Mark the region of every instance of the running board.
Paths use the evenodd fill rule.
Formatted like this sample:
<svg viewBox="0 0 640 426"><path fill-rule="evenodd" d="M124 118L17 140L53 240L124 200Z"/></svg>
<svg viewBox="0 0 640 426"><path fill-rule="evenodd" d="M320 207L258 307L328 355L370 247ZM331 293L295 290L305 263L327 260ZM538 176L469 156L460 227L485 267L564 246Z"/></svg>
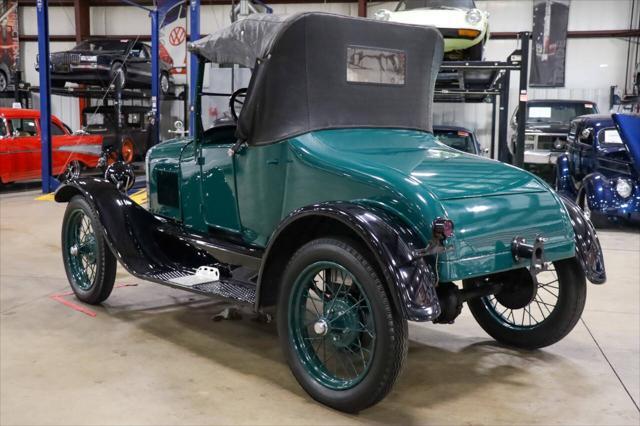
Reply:
<svg viewBox="0 0 640 426"><path fill-rule="evenodd" d="M146 276L141 278L160 284L174 288L212 297L220 297L250 304L254 304L256 297L256 288L255 284L231 278L222 278L216 281L204 282L192 285L187 285L180 283L196 274L185 271L173 271Z"/></svg>

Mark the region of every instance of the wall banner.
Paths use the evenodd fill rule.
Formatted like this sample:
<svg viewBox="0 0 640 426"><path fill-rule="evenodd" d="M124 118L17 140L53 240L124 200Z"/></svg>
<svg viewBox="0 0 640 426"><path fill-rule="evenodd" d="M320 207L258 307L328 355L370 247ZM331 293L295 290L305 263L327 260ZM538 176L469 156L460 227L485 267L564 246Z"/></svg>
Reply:
<svg viewBox="0 0 640 426"><path fill-rule="evenodd" d="M158 0L157 4L160 17L160 54L163 61L172 64L173 67L171 72L176 84L186 84L187 62L187 50L186 50L188 38L187 27L187 19L186 19L188 8L184 0Z"/></svg>
<svg viewBox="0 0 640 426"><path fill-rule="evenodd" d="M529 85L533 87L563 87L565 83L565 68L568 24L570 0L534 0L533 8L533 25L532 40L533 44L531 69Z"/></svg>
<svg viewBox="0 0 640 426"><path fill-rule="evenodd" d="M19 67L19 50L18 25L17 0L2 0L0 3L0 92L7 90L9 85L14 81L15 73Z"/></svg>

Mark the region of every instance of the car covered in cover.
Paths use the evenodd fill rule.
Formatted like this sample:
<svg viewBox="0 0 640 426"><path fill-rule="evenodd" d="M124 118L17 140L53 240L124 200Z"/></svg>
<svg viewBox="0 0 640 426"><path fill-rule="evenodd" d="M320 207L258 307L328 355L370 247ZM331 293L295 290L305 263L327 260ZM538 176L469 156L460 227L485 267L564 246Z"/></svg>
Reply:
<svg viewBox="0 0 640 426"><path fill-rule="evenodd" d="M489 38L489 13L477 9L474 0L400 0L393 12L382 8L374 14L374 19L410 24L432 26L438 28L444 38L444 46L445 58L452 60L474 60L479 61L483 59L484 46Z"/></svg>
<svg viewBox="0 0 640 426"><path fill-rule="evenodd" d="M639 224L640 220L640 116L634 115L606 114L580 116L571 122L566 153L561 155L558 159L556 170L556 187L557 191L575 200L594 224L606 225L610 221L623 220Z"/></svg>
<svg viewBox="0 0 640 426"><path fill-rule="evenodd" d="M62 255L70 284L78 299L95 304L107 299L113 287L117 260L136 277L184 290L244 302L259 312L275 308L281 348L295 378L314 399L342 411L358 412L382 400L389 393L404 364L408 348L407 321L453 323L465 302L480 325L492 336L505 344L531 349L553 344L569 333L579 319L585 303L587 279L597 284L605 282L605 269L596 232L574 202L560 197L537 177L509 165L460 152L438 142L432 131L432 107L435 79L443 53L443 36L434 28L319 13L289 15L253 15L189 45L199 60L198 94L194 107L195 136L165 141L153 147L146 156L149 210L134 203L125 193L132 173L121 162L110 166L105 179L81 179L57 189L55 200L68 203L62 226ZM211 64L235 64L253 69L249 86L231 93L230 106L241 97L245 98L234 123L215 125L201 107L207 97L217 95L202 90L204 75L215 75Z"/></svg>

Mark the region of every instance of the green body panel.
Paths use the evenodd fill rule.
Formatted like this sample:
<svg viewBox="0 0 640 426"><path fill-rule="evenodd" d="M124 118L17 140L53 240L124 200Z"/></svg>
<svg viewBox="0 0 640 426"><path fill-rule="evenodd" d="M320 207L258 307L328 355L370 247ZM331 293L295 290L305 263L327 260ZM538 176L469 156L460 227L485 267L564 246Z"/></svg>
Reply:
<svg viewBox="0 0 640 426"><path fill-rule="evenodd" d="M506 164L453 150L437 142L432 134L418 131L383 129L343 129L312 132L272 145L246 148L233 157L227 156L227 145L208 151L203 143L204 166L199 174L186 148L182 154L182 216L155 204L153 170L150 175L150 204L153 212L185 221L185 225L204 231L210 226L218 226L231 231L240 231L246 243L264 247L281 220L297 208L326 201L349 201L374 205L393 212L416 230L427 244L431 234L431 222L438 217L447 217L455 223L455 235L447 240L447 251L438 257L440 281L450 281L524 266L514 262L510 249L512 238L522 236L531 242L538 234L546 238L545 251L547 260L552 261L574 256L573 230L567 213L554 192L535 176ZM161 144L149 153L151 167L167 167L176 161L153 159L176 152ZM195 188L202 184L201 204Z"/></svg>
<svg viewBox="0 0 640 426"><path fill-rule="evenodd" d="M158 197L163 195L159 193L158 182L159 174L163 172L170 174L180 175L180 159L183 150L189 141L184 139L173 139L154 146L148 153L146 160L147 185L149 208L151 212L163 216L173 218L177 220L182 220L182 213L180 207L164 204L159 202ZM178 194L175 195L180 199L180 193L182 190L178 183ZM172 190L165 187L161 190L174 192Z"/></svg>

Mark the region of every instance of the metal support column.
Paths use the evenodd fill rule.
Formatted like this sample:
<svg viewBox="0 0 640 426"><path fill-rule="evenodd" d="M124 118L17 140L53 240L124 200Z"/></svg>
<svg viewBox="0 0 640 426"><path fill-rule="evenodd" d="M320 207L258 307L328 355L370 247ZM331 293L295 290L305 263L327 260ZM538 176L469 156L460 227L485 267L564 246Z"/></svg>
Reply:
<svg viewBox="0 0 640 426"><path fill-rule="evenodd" d="M195 137L197 125L196 124L196 108L195 104L197 100L198 61L197 57L194 53L190 53L189 81L189 112L190 110L188 128L190 137ZM190 5L190 42L194 42L200 38L200 0L191 0Z"/></svg>
<svg viewBox="0 0 640 426"><path fill-rule="evenodd" d="M498 96L494 95L491 97L492 109L491 137L490 156L491 160L496 158L496 151L495 147L496 141L496 124L497 116L496 118L497 110L497 97Z"/></svg>
<svg viewBox="0 0 640 426"><path fill-rule="evenodd" d="M48 0L37 0L36 5L38 29L39 75L40 97L40 109L41 159L42 193L48 193L54 190L58 185L58 181L51 176L52 170L51 131L50 127L51 105L49 72L50 68L49 31Z"/></svg>
<svg viewBox="0 0 640 426"><path fill-rule="evenodd" d="M508 113L509 105L510 72L506 72L501 78L500 85L500 101L499 108L498 147L498 160L502 162L510 163L510 152L508 147L507 134L509 119Z"/></svg>
<svg viewBox="0 0 640 426"><path fill-rule="evenodd" d="M522 168L524 164L525 136L526 115L527 111L528 89L528 68L529 60L530 32L522 32L518 35L521 45L521 63L520 72L519 99L517 119L517 129L514 165Z"/></svg>
<svg viewBox="0 0 640 426"><path fill-rule="evenodd" d="M152 73L151 96L151 111L153 119L152 134L152 144L155 145L160 141L160 110L159 106L160 102L160 69L159 46L160 42L159 21L159 13L157 9L150 12L151 22L151 57Z"/></svg>

